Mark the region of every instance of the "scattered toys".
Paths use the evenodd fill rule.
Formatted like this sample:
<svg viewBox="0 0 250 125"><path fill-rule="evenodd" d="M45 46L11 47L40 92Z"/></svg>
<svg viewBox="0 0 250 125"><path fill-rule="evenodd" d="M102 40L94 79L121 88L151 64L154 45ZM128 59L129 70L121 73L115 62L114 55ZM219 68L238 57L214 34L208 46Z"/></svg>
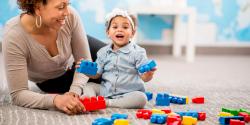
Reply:
<svg viewBox="0 0 250 125"><path fill-rule="evenodd" d="M200 96L198 97L196 97L192 98L192 102L198 104L204 104L204 97Z"/></svg>
<svg viewBox="0 0 250 125"><path fill-rule="evenodd" d="M112 125L112 121L110 119L102 118L97 118L99 119L95 119L92 123L92 125Z"/></svg>
<svg viewBox="0 0 250 125"><path fill-rule="evenodd" d="M145 92L146 96L147 96L147 100L150 101L153 97L153 93L151 92Z"/></svg>
<svg viewBox="0 0 250 125"><path fill-rule="evenodd" d="M158 93L156 99L156 106L169 106L170 104L169 95L166 93Z"/></svg>
<svg viewBox="0 0 250 125"><path fill-rule="evenodd" d="M150 121L151 123L162 124L166 123L167 115L165 114L153 114L150 119Z"/></svg>

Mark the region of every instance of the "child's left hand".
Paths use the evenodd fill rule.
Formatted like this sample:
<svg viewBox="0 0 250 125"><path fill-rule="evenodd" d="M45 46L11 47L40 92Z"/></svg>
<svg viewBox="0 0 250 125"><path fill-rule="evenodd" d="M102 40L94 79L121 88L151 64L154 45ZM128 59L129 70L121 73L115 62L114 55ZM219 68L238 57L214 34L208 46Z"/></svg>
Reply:
<svg viewBox="0 0 250 125"><path fill-rule="evenodd" d="M142 80L145 82L151 81L150 80L153 78L154 72L158 69L154 68L150 71L146 72L141 75Z"/></svg>

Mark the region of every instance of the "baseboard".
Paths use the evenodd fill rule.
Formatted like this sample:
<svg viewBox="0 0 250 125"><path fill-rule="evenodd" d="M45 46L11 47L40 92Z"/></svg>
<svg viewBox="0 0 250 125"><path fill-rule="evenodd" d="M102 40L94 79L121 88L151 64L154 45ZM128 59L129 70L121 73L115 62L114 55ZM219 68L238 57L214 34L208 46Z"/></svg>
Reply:
<svg viewBox="0 0 250 125"><path fill-rule="evenodd" d="M211 46L207 47L203 46L197 46L195 51L196 55L250 55L250 46L241 47L225 46ZM172 51L172 46L170 45L161 46L157 45L139 45L146 49L148 54L153 54L151 55L160 54L167 54L171 55ZM182 53L185 54L185 47L183 47L182 50L183 50Z"/></svg>

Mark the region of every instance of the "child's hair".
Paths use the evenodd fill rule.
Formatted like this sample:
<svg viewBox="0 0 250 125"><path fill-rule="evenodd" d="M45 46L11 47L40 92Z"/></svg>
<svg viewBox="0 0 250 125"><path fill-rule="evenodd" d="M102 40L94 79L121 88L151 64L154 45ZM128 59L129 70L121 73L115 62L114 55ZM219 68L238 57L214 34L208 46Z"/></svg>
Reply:
<svg viewBox="0 0 250 125"><path fill-rule="evenodd" d="M110 26L110 24L113 18L119 16L120 16L124 17L128 19L132 27L133 31L137 30L136 29L137 21L135 16L131 14L130 14L126 11L121 9L115 8L113 11L106 16L106 20L105 24L106 28L106 31L109 30Z"/></svg>

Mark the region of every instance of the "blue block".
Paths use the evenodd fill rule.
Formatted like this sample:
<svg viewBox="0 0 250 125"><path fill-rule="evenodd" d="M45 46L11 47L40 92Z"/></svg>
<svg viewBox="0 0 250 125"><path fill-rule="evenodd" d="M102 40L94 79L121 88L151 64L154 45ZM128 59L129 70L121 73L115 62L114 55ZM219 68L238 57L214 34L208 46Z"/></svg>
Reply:
<svg viewBox="0 0 250 125"><path fill-rule="evenodd" d="M92 123L92 125L112 125L112 121L110 119L102 118L97 118L99 119L95 119Z"/></svg>
<svg viewBox="0 0 250 125"><path fill-rule="evenodd" d="M153 123L158 124L162 124L166 123L167 115L165 114L153 114L150 119L150 122Z"/></svg>
<svg viewBox="0 0 250 125"><path fill-rule="evenodd" d="M77 68L77 72L78 72L88 75L96 75L97 73L97 63L96 62L92 62L84 60L82 60L79 68Z"/></svg>
<svg viewBox="0 0 250 125"><path fill-rule="evenodd" d="M186 98L184 97L170 96L169 97L170 103L179 104L186 104Z"/></svg>
<svg viewBox="0 0 250 125"><path fill-rule="evenodd" d="M128 117L128 115L126 114L122 114L114 113L116 114L112 114L111 119L112 123L117 119L127 119Z"/></svg>
<svg viewBox="0 0 250 125"><path fill-rule="evenodd" d="M194 118L198 118L198 112L196 111L189 111L185 112L175 112L178 114L182 117L185 116L190 116Z"/></svg>
<svg viewBox="0 0 250 125"><path fill-rule="evenodd" d="M150 101L153 97L153 93L151 92L145 92L146 96L147 96L147 100Z"/></svg>
<svg viewBox="0 0 250 125"><path fill-rule="evenodd" d="M158 93L156 99L156 105L159 106L169 106L170 104L169 95L166 93Z"/></svg>
<svg viewBox="0 0 250 125"><path fill-rule="evenodd" d="M220 117L219 119L219 123L222 125L229 125L230 121L230 119L241 120L239 121L244 121L244 117L242 116L229 116L227 117Z"/></svg>
<svg viewBox="0 0 250 125"><path fill-rule="evenodd" d="M155 67L156 67L156 62L154 60L150 60L149 62L144 65L140 66L138 70L140 73L144 73L150 71Z"/></svg>

